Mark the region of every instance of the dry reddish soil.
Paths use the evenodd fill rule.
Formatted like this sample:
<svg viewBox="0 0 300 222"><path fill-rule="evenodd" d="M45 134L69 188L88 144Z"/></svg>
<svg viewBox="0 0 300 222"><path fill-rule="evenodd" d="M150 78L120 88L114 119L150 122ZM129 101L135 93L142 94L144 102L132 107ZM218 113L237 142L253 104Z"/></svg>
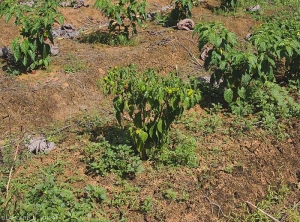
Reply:
<svg viewBox="0 0 300 222"><path fill-rule="evenodd" d="M144 29L139 28L139 34L135 38L138 43L133 46L110 46L99 44L80 43L79 39L56 39L55 44L59 47L60 53L53 58L51 65L47 70L37 70L35 74L23 74L19 76L8 76L0 69L0 142L12 134L18 135L22 132L38 136L48 129L54 129L72 123L67 130L58 131L62 134L58 148L45 157L39 157L31 167L31 171L38 170L39 163L46 165L55 161L57 156L70 153L69 161L61 180L67 180L75 168L86 180L81 183L74 183L74 186L83 187L88 183L97 184L107 189L108 195L112 192L111 186L115 182L115 178L92 177L85 175L85 166L80 160L80 153L70 149L71 146L84 146L86 141L78 139L72 131L81 129L74 123L83 115L98 113L100 117L113 119L113 111L110 98L105 98L97 85L97 81L112 67L136 63L141 69L154 68L163 75L175 70L179 71L184 79L187 75L205 76L209 75L193 60L192 55L199 59L197 39L191 32L172 29L149 23ZM195 133L199 143L200 166L195 169L157 170L147 170L129 182L142 188L140 197L152 196L155 204L153 214L146 216L133 210L126 213L127 221L217 221L229 221L231 214L245 213L244 202L249 201L255 204L265 198L269 185L279 189L281 184L286 184L292 192L284 201L287 210L300 200L300 141L299 137L300 119L294 119L289 122L287 132L292 136L282 142L272 136L256 132L248 132L244 135L236 134L229 135L220 131L207 135ZM242 40L256 22L250 15L238 17L215 15L211 9L219 5L219 1L209 0L192 10L194 22L205 21L220 21ZM66 19L66 23L71 23L77 28L87 28L91 33L107 20L99 12L90 6L78 9L66 8L61 10ZM1 19L0 45L9 45L18 30L11 21L8 25ZM164 199L161 191L167 188L171 183L174 190L180 193L184 190L189 192L189 201L177 202ZM196 113L197 120L208 116L206 107L197 106L188 113ZM150 10L156 10L170 3L166 0L149 0ZM66 66L80 63L84 68L74 73L66 73ZM233 120L220 114L229 128ZM144 162L145 168L151 169L152 162ZM218 155L212 155L216 146L220 149ZM113 212L112 208L106 211ZM231 170L225 170L229 166Z"/></svg>

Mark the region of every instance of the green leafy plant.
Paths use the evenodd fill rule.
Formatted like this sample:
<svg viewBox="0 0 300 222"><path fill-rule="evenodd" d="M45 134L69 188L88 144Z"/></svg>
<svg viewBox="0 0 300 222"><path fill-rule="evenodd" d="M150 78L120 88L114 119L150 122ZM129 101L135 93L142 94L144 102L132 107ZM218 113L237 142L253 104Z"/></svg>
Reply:
<svg viewBox="0 0 300 222"><path fill-rule="evenodd" d="M116 113L116 118L122 127L122 115L128 115L131 121L129 129L130 137L133 144L137 151L140 152L143 158L147 158L146 150L148 151L155 146L159 148L164 144L172 123L176 120L181 118L184 109L188 109L195 105L195 103L199 101L201 97L195 81L188 83L183 82L183 80L171 73L168 77L159 77L154 70L148 70L144 72L139 72L133 64L128 67L120 68L116 67L108 72L108 76L104 77L104 83L103 88L105 94L115 94L113 102Z"/></svg>
<svg viewBox="0 0 300 222"><path fill-rule="evenodd" d="M161 164L169 166L181 166L196 167L199 165L199 161L196 152L197 143L194 137L184 135L184 134L177 130L175 132L171 134L170 138L171 138L169 143L156 153L156 155L152 158L159 164Z"/></svg>
<svg viewBox="0 0 300 222"><path fill-rule="evenodd" d="M295 31L287 31L295 33L286 38L280 36L285 34L278 34L281 28L278 28L276 32L272 31L276 28L268 28L268 33L266 30L253 35L249 40L254 46L246 46L247 52L238 49L244 47L240 44L237 44L237 40L233 33L229 32L222 24L213 22L196 24L195 31L199 36L199 50L206 50L205 61L205 68L212 71L211 83L223 81L222 85L227 88L224 92L224 99L229 103L235 101L239 98L247 100L247 91L251 85L253 80L259 81L263 83L267 81L275 81L274 69L279 66L280 61L285 60L285 66L288 67L289 73L299 79L299 62L300 48L299 41L297 41Z"/></svg>
<svg viewBox="0 0 300 222"><path fill-rule="evenodd" d="M151 196L147 196L143 201L141 204L140 209L141 212L145 214L153 210L153 200Z"/></svg>
<svg viewBox="0 0 300 222"><path fill-rule="evenodd" d="M138 0L120 0L116 1L102 0L96 0L95 5L96 8L101 10L107 18L111 19L109 26L109 33L113 33L117 32L118 34L123 35L127 38L129 38L129 28L132 28L133 33L137 35L137 29L136 24L141 25L147 18L146 12L146 8L147 4L145 0L140 1ZM122 31L121 29L122 26Z"/></svg>
<svg viewBox="0 0 300 222"><path fill-rule="evenodd" d="M94 186L90 184L88 184L85 189L85 192L88 198L92 199L90 200L96 200L94 201L99 202L101 203L102 201L107 199L106 192L107 191L103 188L96 186Z"/></svg>
<svg viewBox="0 0 300 222"><path fill-rule="evenodd" d="M122 181L121 188L121 190L119 189L115 191L113 197L111 201L111 205L115 207L120 207L125 206L128 208L134 208L138 209L137 203L137 199L140 194L141 187L133 186L133 185L125 181Z"/></svg>
<svg viewBox="0 0 300 222"><path fill-rule="evenodd" d="M247 99L245 100L241 98L235 102L232 102L230 105L234 114L241 115L242 110L237 107L245 107L251 105L251 108L247 111L251 113L245 113L245 115L256 113L261 116L264 117L269 114L272 114L273 117L277 119L280 118L286 118L294 116L300 116L300 104L295 102L293 98L290 96L288 91L284 88L275 83L267 81L263 84L256 82L256 84L252 84L252 86L247 93Z"/></svg>
<svg viewBox="0 0 300 222"><path fill-rule="evenodd" d="M36 1L31 7L27 5L21 4L14 0L3 0L0 5L0 17L5 15L6 23L13 17L15 18L15 25L20 27L19 32L20 36L15 37L11 45L11 49L13 53L16 67L23 68L28 71L41 67L49 66L51 52L50 47L50 43L53 44L52 27L58 18L61 23L63 22L63 17L59 13L57 9L58 5L56 1L49 0L43 1Z"/></svg>
<svg viewBox="0 0 300 222"><path fill-rule="evenodd" d="M192 11L191 13L192 8L196 5L198 5L198 1L188 0L177 0L174 2L175 6L174 9L171 11L169 21L171 24L168 25L173 25L177 23L179 20L191 17L192 15Z"/></svg>
<svg viewBox="0 0 300 222"><path fill-rule="evenodd" d="M256 27L252 35L249 40L257 50L259 64L261 67L261 72L268 76L268 79L271 80L275 77L286 76L290 79L292 76L296 79L300 79L300 30L300 9L299 12L294 12L292 18L289 16L282 16L275 19L274 17L268 18L267 22ZM279 72L280 68L282 73Z"/></svg>
<svg viewBox="0 0 300 222"><path fill-rule="evenodd" d="M281 184L278 188L269 186L268 192L264 199L256 204L252 203L252 204L256 205L258 209L260 209L269 214L274 218L278 218L279 221L299 221L300 217L300 213L299 208L296 204L288 205L284 200L289 196L291 191L287 185ZM243 214L238 215L230 217L230 221L271 221L270 217L258 210L253 209L249 213L249 210ZM254 206L248 205L248 209L253 207ZM246 203L243 208L245 209L247 208Z"/></svg>
<svg viewBox="0 0 300 222"><path fill-rule="evenodd" d="M238 0L222 0L221 3L221 8L228 11L229 10L235 10L238 4Z"/></svg>
<svg viewBox="0 0 300 222"><path fill-rule="evenodd" d="M169 189L167 189L163 194L163 195L166 199L173 200L173 201L177 200L178 194L179 193L175 191L171 188Z"/></svg>
<svg viewBox="0 0 300 222"><path fill-rule="evenodd" d="M54 176L47 175L34 186L28 188L28 184L21 184L17 182L14 182L14 189L11 195L11 203L7 207L7 211L1 215L6 217L13 221L18 221L21 219L26 220L43 221L68 220L73 220L77 219L82 220L89 220L92 216L92 210L91 205L81 202L83 203L78 202L74 193L66 184L61 183L59 184L55 181Z"/></svg>
<svg viewBox="0 0 300 222"><path fill-rule="evenodd" d="M99 174L103 176L111 172L115 173L120 176L125 177L133 177L137 174L141 173L143 170L141 163L140 157L136 155L131 147L127 145L119 145L117 146L111 145L106 141L97 143L93 143L86 147L85 152L84 162L88 164L89 172Z"/></svg>

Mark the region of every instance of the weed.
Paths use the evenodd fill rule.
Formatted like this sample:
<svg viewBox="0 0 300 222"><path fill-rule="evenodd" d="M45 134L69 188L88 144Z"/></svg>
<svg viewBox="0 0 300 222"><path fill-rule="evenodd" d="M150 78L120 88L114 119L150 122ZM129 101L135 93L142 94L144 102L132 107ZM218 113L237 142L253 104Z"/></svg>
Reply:
<svg viewBox="0 0 300 222"><path fill-rule="evenodd" d="M88 164L88 173L99 174L103 176L109 173L115 173L122 177L129 177L131 178L143 171L142 162L139 157L136 155L131 147L127 145L111 145L106 141L96 143L92 143L85 148L83 161Z"/></svg>
<svg viewBox="0 0 300 222"><path fill-rule="evenodd" d="M233 166L229 165L225 167L224 171L227 173L232 174L233 170Z"/></svg>
<svg viewBox="0 0 300 222"><path fill-rule="evenodd" d="M156 152L152 157L158 165L161 164L168 166L176 166L174 167L181 166L196 167L199 165L199 161L196 152L197 143L194 137L184 135L183 133L178 130L177 130L170 135L170 140L167 144L166 146Z"/></svg>
<svg viewBox="0 0 300 222"><path fill-rule="evenodd" d="M264 199L260 202L257 205L258 208L270 214L275 218L278 218L279 221L285 220L292 221L299 221L300 217L300 213L298 208L294 206L288 207L284 201L285 199L288 195L290 191L286 185L282 184L277 190L273 187L269 187L268 192L268 193ZM259 211L255 211L253 212L249 212L246 214L240 217L236 217L232 220L234 221L269 221L269 219L266 215Z"/></svg>
<svg viewBox="0 0 300 222"><path fill-rule="evenodd" d="M82 220L86 220L92 217L92 210L90 205L85 203L79 203L76 198L73 192L68 188L66 184L62 184L57 185L53 176L48 175L40 179L35 186L29 188L28 184L22 184L15 181L14 184L14 189L11 194L11 200L5 211L2 215L9 218L13 221L17 221L25 217L31 220L40 221L68 220L72 220L76 218Z"/></svg>
<svg viewBox="0 0 300 222"><path fill-rule="evenodd" d="M120 46L118 45L127 46L133 46L138 45L139 41L139 39L137 38L127 38L126 35L122 34L116 34L118 33L113 34L106 32L97 31L92 33L84 35L81 35L79 39L79 42L86 43L90 43L92 44L99 43L112 46Z"/></svg>
<svg viewBox="0 0 300 222"><path fill-rule="evenodd" d="M164 198L167 198L165 199L176 201L177 199L178 193L171 188L167 190L163 193Z"/></svg>
<svg viewBox="0 0 300 222"><path fill-rule="evenodd" d="M92 201L96 201L97 203L101 203L102 201L107 199L106 194L106 193L105 189L97 186L94 186L90 184L88 184L85 189L85 191L87 198L91 199Z"/></svg>
<svg viewBox="0 0 300 222"><path fill-rule="evenodd" d="M151 196L147 196L143 201L141 204L140 209L141 212L145 214L146 214L153 210L153 200Z"/></svg>
<svg viewBox="0 0 300 222"><path fill-rule="evenodd" d="M196 133L201 133L201 135L206 135L217 132L218 130L223 124L221 117L216 114L213 113L202 116L197 115L197 113L190 113L188 114L183 116L182 120L178 122L184 125L186 129L192 131Z"/></svg>
<svg viewBox="0 0 300 222"><path fill-rule="evenodd" d="M125 182L123 186L123 189L118 191L114 194L112 199L111 201L111 205L118 208L124 206L131 209L136 209L137 207L137 196L141 188L133 186L130 184L126 182Z"/></svg>

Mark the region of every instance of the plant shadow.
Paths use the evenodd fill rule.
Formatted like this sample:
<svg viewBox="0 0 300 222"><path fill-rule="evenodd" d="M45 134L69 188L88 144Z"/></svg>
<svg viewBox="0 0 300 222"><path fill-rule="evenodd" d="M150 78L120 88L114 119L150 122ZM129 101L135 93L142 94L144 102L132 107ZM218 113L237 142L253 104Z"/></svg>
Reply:
<svg viewBox="0 0 300 222"><path fill-rule="evenodd" d="M202 98L199 104L201 108L206 109L204 108L210 109L219 104L223 106L221 107L226 107L227 105L223 95L224 91L224 88L221 83L217 84L218 83L210 83L210 77L198 77L198 87L200 90L202 94Z"/></svg>
<svg viewBox="0 0 300 222"><path fill-rule="evenodd" d="M131 40L127 37L125 33L121 32L119 33L111 33L107 31L99 30L98 30L88 34L82 34L78 39L79 43L87 43L91 44L100 43L106 45L116 46L121 45L129 45L131 44Z"/></svg>
<svg viewBox="0 0 300 222"><path fill-rule="evenodd" d="M128 126L121 128L120 126L116 125L106 124L104 125L91 122L87 123L83 123L79 124L83 127L79 132L78 130L77 135L81 135L88 134L89 136L89 140L92 142L100 142L104 140L108 142L112 145L116 145L124 144L131 145L129 139L128 130Z"/></svg>

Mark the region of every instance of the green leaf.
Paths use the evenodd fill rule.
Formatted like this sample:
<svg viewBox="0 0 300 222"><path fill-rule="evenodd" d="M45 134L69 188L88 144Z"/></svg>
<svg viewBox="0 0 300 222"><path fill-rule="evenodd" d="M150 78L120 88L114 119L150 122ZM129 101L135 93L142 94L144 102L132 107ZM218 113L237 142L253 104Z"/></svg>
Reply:
<svg viewBox="0 0 300 222"><path fill-rule="evenodd" d="M233 93L232 89L228 88L230 89L226 89L224 92L224 98L227 103L231 103L233 99Z"/></svg>
<svg viewBox="0 0 300 222"><path fill-rule="evenodd" d="M120 16L120 14L116 14L116 19L118 24L121 25L123 24L122 20Z"/></svg>
<svg viewBox="0 0 300 222"><path fill-rule="evenodd" d="M190 98L189 97L185 97L185 98L183 103L186 109L189 109L191 106L190 102Z"/></svg>
<svg viewBox="0 0 300 222"><path fill-rule="evenodd" d="M247 98L246 97L246 89L243 87L242 87L238 89L238 95L243 99Z"/></svg>
<svg viewBox="0 0 300 222"><path fill-rule="evenodd" d="M154 123L150 128L149 130L149 134L150 138L153 138L153 134L156 126Z"/></svg>
<svg viewBox="0 0 300 222"><path fill-rule="evenodd" d="M43 44L43 47L42 58L46 58L48 56L47 51L46 44Z"/></svg>
<svg viewBox="0 0 300 222"><path fill-rule="evenodd" d="M145 143L148 137L148 134L142 130L140 130L138 135L140 139L141 139L143 143Z"/></svg>
<svg viewBox="0 0 300 222"><path fill-rule="evenodd" d="M220 47L223 40L222 38L218 38L216 41L215 47L218 48Z"/></svg>
<svg viewBox="0 0 300 222"><path fill-rule="evenodd" d="M289 56L292 57L292 53L293 55L292 51L292 47L288 46L286 46L286 50L287 50Z"/></svg>
<svg viewBox="0 0 300 222"><path fill-rule="evenodd" d="M248 74L246 74L242 76L242 81L244 84L248 84L251 79L251 76Z"/></svg>
<svg viewBox="0 0 300 222"><path fill-rule="evenodd" d="M162 119L160 119L157 124L157 129L161 134L163 132L162 125L163 127L163 123Z"/></svg>

